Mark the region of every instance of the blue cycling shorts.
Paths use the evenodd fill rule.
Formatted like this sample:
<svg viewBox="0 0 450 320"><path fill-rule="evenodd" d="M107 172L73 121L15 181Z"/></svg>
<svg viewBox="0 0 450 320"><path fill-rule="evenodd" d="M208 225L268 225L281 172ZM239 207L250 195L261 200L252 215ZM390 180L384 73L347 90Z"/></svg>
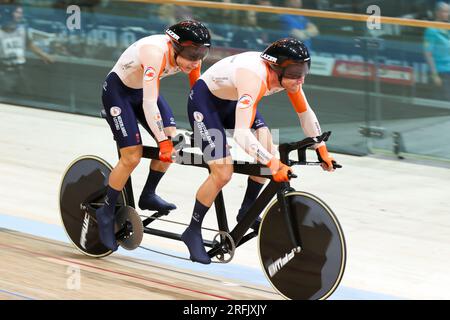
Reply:
<svg viewBox="0 0 450 320"><path fill-rule="evenodd" d="M143 90L130 88L124 85L118 75L113 72L108 75L103 86L102 97L103 104L107 117L107 121L112 131L114 137L120 148L138 145L142 144L141 135L138 126L138 122L148 131L153 138L153 134L146 120L143 109ZM164 127L175 127L176 124L172 110L162 95L159 95L157 103L163 121Z"/></svg>
<svg viewBox="0 0 450 320"><path fill-rule="evenodd" d="M230 155L229 151L227 147L225 129L235 129L235 114L237 101L231 100L224 100L217 97L212 94L204 81L200 79L196 82L191 91L188 101L188 115L190 124L194 134L196 145L202 149L205 162L224 158ZM267 126L264 119L261 114L257 111L251 129L256 130Z"/></svg>

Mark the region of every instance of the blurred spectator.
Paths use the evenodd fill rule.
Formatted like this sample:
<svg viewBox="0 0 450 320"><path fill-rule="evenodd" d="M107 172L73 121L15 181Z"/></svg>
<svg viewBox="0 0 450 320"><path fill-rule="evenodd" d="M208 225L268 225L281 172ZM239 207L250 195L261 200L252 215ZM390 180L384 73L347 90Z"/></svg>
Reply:
<svg viewBox="0 0 450 320"><path fill-rule="evenodd" d="M256 5L263 6L273 6L272 2L270 1L272 0L256 0Z"/></svg>
<svg viewBox="0 0 450 320"><path fill-rule="evenodd" d="M189 20L194 18L193 10L189 7L181 6L170 4L165 4L160 6L159 11L158 9L160 18L166 21L167 21L167 26L173 25L179 21L185 20Z"/></svg>
<svg viewBox="0 0 450 320"><path fill-rule="evenodd" d="M435 98L443 99L450 102L450 31L446 29L426 28L424 35L424 42L425 58L429 66L433 83L436 87L435 94ZM441 22L449 22L449 11L450 7L449 4L442 2L437 2L435 9L435 20Z"/></svg>
<svg viewBox="0 0 450 320"><path fill-rule="evenodd" d="M24 67L26 60L26 49L29 48L46 63L52 63L53 59L34 44L28 36L27 30L23 22L23 10L21 6L13 5L0 6L0 84L0 91L7 93L27 93L27 85Z"/></svg>
<svg viewBox="0 0 450 320"><path fill-rule="evenodd" d="M328 10L326 11L330 10L331 6L330 5L330 0L317 0L317 9L320 10Z"/></svg>
<svg viewBox="0 0 450 320"><path fill-rule="evenodd" d="M235 10L231 10L221 9L219 10L214 10L215 12L219 12L221 16L220 15L218 23L225 23L234 25L238 25L239 23L239 15L240 11ZM230 0L222 0L219 2L228 3L232 3L232 1Z"/></svg>
<svg viewBox="0 0 450 320"><path fill-rule="evenodd" d="M268 44L268 40L266 36L265 30L260 27L257 20L257 15L255 11L247 11L240 13L244 16L240 24L240 28L235 32L232 39L232 43L234 47L239 48L254 50L261 50L265 48Z"/></svg>
<svg viewBox="0 0 450 320"><path fill-rule="evenodd" d="M283 29L287 31L287 36L291 36L300 40L304 42L307 47L311 50L312 44L311 39L319 34L319 30L310 20L303 16L286 14L284 15L280 15L280 20L283 26ZM302 0L286 0L285 5L291 8L302 9Z"/></svg>
<svg viewBox="0 0 450 320"><path fill-rule="evenodd" d="M258 26L262 28L261 37L266 44L269 44L279 39L280 37L279 31L280 27L279 22L279 15L268 12L256 12L256 18ZM280 6L279 2L282 0L256 0L252 3L261 6Z"/></svg>
<svg viewBox="0 0 450 320"><path fill-rule="evenodd" d="M217 44L216 41L218 40L225 41L229 41L233 38L234 30L241 25L242 11L225 9L207 9L205 10L199 10L202 15L199 19L206 22L210 31L213 43ZM217 0L214 2L227 3L234 3L230 0ZM223 43L218 45L225 44Z"/></svg>
<svg viewBox="0 0 450 320"><path fill-rule="evenodd" d="M176 22L176 18L173 16L174 10L174 5L169 4L171 5L161 5L159 8L158 12L160 19L167 23L167 26L174 24Z"/></svg>

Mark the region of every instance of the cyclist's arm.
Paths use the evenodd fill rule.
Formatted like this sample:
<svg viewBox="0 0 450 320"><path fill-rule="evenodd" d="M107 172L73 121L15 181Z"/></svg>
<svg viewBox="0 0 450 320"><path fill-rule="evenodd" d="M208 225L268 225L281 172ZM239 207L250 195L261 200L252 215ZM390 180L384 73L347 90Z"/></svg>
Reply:
<svg viewBox="0 0 450 320"><path fill-rule="evenodd" d="M196 81L200 78L201 74L201 62L198 67L190 72L189 75L189 79L191 89L192 88Z"/></svg>
<svg viewBox="0 0 450 320"><path fill-rule="evenodd" d="M300 89L295 93L288 93L288 96L299 118L301 126L304 132L307 137L314 137L318 136L322 134L320 125L318 120L314 112L310 106L308 102L301 86L300 85ZM315 150L326 143L322 142L314 146Z"/></svg>
<svg viewBox="0 0 450 320"><path fill-rule="evenodd" d="M255 136L250 129L253 123L256 113L258 102L263 96L267 89L265 84L258 75L246 69L238 69L236 72L236 85L238 92L238 102L236 107L234 139L245 151L259 162L265 165L273 158L272 154L264 148Z"/></svg>
<svg viewBox="0 0 450 320"><path fill-rule="evenodd" d="M158 143L168 139L164 132L164 127L161 115L157 103L159 94L160 76L164 69L166 64L166 59L163 51L156 47L148 45L142 47L139 52L140 60L144 71L143 78L143 108L146 120Z"/></svg>

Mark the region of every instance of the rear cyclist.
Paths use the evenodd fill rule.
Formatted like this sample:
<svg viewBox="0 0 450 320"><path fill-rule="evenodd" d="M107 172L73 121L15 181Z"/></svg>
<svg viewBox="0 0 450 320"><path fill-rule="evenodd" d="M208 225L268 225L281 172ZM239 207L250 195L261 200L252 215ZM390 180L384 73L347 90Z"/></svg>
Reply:
<svg viewBox="0 0 450 320"><path fill-rule="evenodd" d="M304 94L302 87L311 64L309 52L303 43L293 38L286 38L274 42L262 52L246 52L222 59L209 68L200 78L192 88L188 101L188 114L195 138L202 147L204 157L211 171L207 179L198 190L192 218L189 226L182 235L182 239L189 249L191 260L208 265L211 261L204 247L201 232L201 225L204 217L220 191L230 181L233 171L232 161L226 145L225 129L234 129L233 137L240 146L260 163L268 167L276 182L289 181L288 174L293 170L275 157L276 151L269 131L262 117L257 110L257 106L262 97L286 90L289 98L299 118L301 126L306 136L313 137L321 135L320 125ZM259 177L249 177L247 189L236 220L241 220L256 199L266 179ZM333 158L329 155L325 143L322 142L314 146L324 170L333 171ZM258 221L254 221L253 228L257 228Z"/></svg>
<svg viewBox="0 0 450 320"><path fill-rule="evenodd" d="M176 24L168 28L165 35L155 35L143 38L139 40L126 49L108 75L103 86L102 99L107 118L115 139L120 149L120 160L110 174L105 205L98 209L96 213L101 241L109 249L115 251L118 247L114 233L115 207L118 196L124 187L129 177L140 161L143 150L141 137L137 121L151 134L158 144L160 149L159 159L151 162L149 174L138 204L141 209L156 210L174 210L176 206L165 201L155 194L155 190L159 182L170 165L174 151L171 139L176 133L176 125L172 110L159 92L160 79L181 72L188 74L191 87L200 76L201 64L210 49L210 35L208 29L200 22L188 20Z"/></svg>

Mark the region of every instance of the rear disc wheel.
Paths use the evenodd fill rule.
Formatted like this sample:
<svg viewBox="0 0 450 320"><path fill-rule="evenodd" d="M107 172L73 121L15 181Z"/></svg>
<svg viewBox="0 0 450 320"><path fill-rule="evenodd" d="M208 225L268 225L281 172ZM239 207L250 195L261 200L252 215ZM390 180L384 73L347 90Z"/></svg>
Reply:
<svg viewBox="0 0 450 320"><path fill-rule="evenodd" d="M103 206L109 177L112 170L112 166L102 159L95 156L82 156L71 163L65 173L61 183L59 198L61 220L68 237L76 248L85 255L98 258L107 256L113 252L101 243L99 236L98 227L95 219L95 215L91 216L82 206L82 203L86 201L92 194L99 193L98 199L95 200L93 206L98 207ZM121 207L127 204L125 191L122 191L117 200L117 205Z"/></svg>

